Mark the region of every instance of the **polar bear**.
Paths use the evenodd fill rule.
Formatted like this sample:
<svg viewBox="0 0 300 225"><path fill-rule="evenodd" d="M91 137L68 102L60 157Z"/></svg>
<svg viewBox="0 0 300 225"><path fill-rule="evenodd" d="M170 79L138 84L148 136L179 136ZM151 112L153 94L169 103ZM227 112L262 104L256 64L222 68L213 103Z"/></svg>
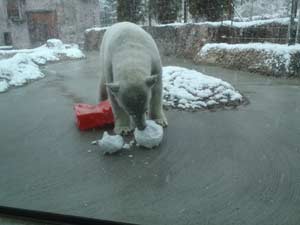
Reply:
<svg viewBox="0 0 300 225"><path fill-rule="evenodd" d="M132 23L126 22L121 22L110 27L106 32L103 38L100 50L100 72L99 101L109 99L112 106L115 122L114 132L118 134L128 134L136 127L140 130L144 130L146 126L146 119L148 114L150 119L166 128L168 123L162 107L162 65L159 52L155 42L151 36L140 27Z"/></svg>

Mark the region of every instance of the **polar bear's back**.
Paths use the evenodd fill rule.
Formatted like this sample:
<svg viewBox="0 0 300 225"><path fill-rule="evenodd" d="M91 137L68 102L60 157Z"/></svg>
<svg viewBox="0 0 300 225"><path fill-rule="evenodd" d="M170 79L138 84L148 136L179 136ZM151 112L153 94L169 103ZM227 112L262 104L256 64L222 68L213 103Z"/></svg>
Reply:
<svg viewBox="0 0 300 225"><path fill-rule="evenodd" d="M128 22L122 22L114 25L109 28L106 32L103 41L104 46L108 49L110 53L117 52L125 45L127 48L129 44L130 45L134 47L139 45L152 52L155 48L156 53L158 53L157 47L153 39L150 34L149 34L143 29L139 26L135 24Z"/></svg>

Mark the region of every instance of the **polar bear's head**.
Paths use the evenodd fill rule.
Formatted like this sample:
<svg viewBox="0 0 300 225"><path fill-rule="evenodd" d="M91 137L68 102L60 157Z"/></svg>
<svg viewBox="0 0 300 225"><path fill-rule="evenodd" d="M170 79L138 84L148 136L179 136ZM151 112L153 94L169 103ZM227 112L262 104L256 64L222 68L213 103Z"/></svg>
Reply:
<svg viewBox="0 0 300 225"><path fill-rule="evenodd" d="M152 76L148 77L141 81L132 81L125 83L110 83L106 84L109 90L115 98L120 107L121 107L125 110L135 123L136 127L140 130L144 130L146 126L146 114L148 111L151 95L151 91L152 87L156 84L158 80L158 76Z"/></svg>

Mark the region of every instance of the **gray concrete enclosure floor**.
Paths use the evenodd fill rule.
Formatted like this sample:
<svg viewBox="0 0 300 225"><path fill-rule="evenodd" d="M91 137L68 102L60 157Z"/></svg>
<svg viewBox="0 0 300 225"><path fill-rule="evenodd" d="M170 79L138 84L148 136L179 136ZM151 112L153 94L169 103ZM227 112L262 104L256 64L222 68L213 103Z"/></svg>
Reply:
<svg viewBox="0 0 300 225"><path fill-rule="evenodd" d="M102 130L96 130L81 132L76 128L74 121L73 104L80 102L96 104L98 80L97 53L87 53L87 60L66 62L48 65L44 70L47 74L46 78L31 83L23 87L14 89L0 95L0 169L1 173L0 186L0 204L9 206L89 217L144 224L184 224L231 225L235 224L254 225L300 225L300 80L277 79L213 67L193 65L192 61L168 57L164 59L164 64L182 66L195 69L221 78L231 83L250 99L251 104L232 110L221 110L214 112L189 112L167 111L169 126L165 131L163 142L159 148L149 151L135 149L113 156L103 156L97 147L90 145L91 141L101 138Z"/></svg>

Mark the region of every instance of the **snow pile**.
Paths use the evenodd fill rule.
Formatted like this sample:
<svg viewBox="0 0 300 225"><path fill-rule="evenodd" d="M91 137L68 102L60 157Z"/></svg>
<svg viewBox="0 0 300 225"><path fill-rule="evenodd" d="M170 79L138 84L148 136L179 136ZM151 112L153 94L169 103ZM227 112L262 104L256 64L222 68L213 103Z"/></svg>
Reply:
<svg viewBox="0 0 300 225"><path fill-rule="evenodd" d="M27 81L36 79L44 77L44 74L40 70L38 65L44 65L48 62L53 62L58 61L64 59L80 59L85 57L85 56L78 47L77 45L69 45L63 44L60 40L52 39L48 40L46 44L40 47L34 49L12 50L0 50L0 55L5 55L16 54L12 57L7 59L0 60L0 92L6 91L9 86L19 86L24 85Z"/></svg>
<svg viewBox="0 0 300 225"><path fill-rule="evenodd" d="M145 130L140 131L142 130L135 129L134 134L135 139L138 145L142 146L143 147L151 149L152 148L159 146L163 138L163 128L159 125L154 122L155 121L147 120L146 122L147 126L146 126Z"/></svg>
<svg viewBox="0 0 300 225"><path fill-rule="evenodd" d="M102 139L98 141L98 146L99 144L100 148L104 153L105 154L112 154L117 152L123 149L124 143L123 137L119 135L110 135L106 132L104 132Z"/></svg>
<svg viewBox="0 0 300 225"><path fill-rule="evenodd" d="M28 56L31 60L40 65L44 65L48 62L52 62L59 61L63 59L80 59L85 58L85 56L76 44L66 45L68 44L63 44L60 40L56 39L50 39L52 40L48 40L46 44L40 47L35 49L30 53L28 53Z"/></svg>
<svg viewBox="0 0 300 225"><path fill-rule="evenodd" d="M267 66L274 70L281 70L281 67L284 66L285 70L288 71L290 70L291 62L292 55L300 52L300 44L295 45L291 46L279 44L265 43L259 43L237 44L230 44L222 43L220 44L207 44L200 50L199 55L202 59L203 58L207 57L210 53L214 54L221 51L226 52L232 53L249 52L253 54L253 52L261 53L264 57L263 61L259 62L263 66Z"/></svg>
<svg viewBox="0 0 300 225"><path fill-rule="evenodd" d="M220 79L205 75L199 72L180 67L169 66L163 68L163 90L164 88L163 97L164 105L168 107L184 109L203 109L210 108L214 106L218 106L235 103L240 103L243 99L242 95L237 91L228 83Z"/></svg>
<svg viewBox="0 0 300 225"><path fill-rule="evenodd" d="M79 48L77 44L63 44L62 40L56 39L49 39L46 44L41 46L37 48L31 49L9 50L0 50L0 55L14 55L19 53L23 53L27 54L30 59L36 63L40 65L44 65L48 62L53 62L58 61L62 59L80 59L85 58L85 56Z"/></svg>
<svg viewBox="0 0 300 225"><path fill-rule="evenodd" d="M16 55L12 58L3 60L0 61L0 83L3 88L0 88L0 92L2 92L7 90L9 86L20 86L24 84L29 80L32 80L44 77L44 75L40 70L37 64L36 64L25 54L21 53Z"/></svg>

